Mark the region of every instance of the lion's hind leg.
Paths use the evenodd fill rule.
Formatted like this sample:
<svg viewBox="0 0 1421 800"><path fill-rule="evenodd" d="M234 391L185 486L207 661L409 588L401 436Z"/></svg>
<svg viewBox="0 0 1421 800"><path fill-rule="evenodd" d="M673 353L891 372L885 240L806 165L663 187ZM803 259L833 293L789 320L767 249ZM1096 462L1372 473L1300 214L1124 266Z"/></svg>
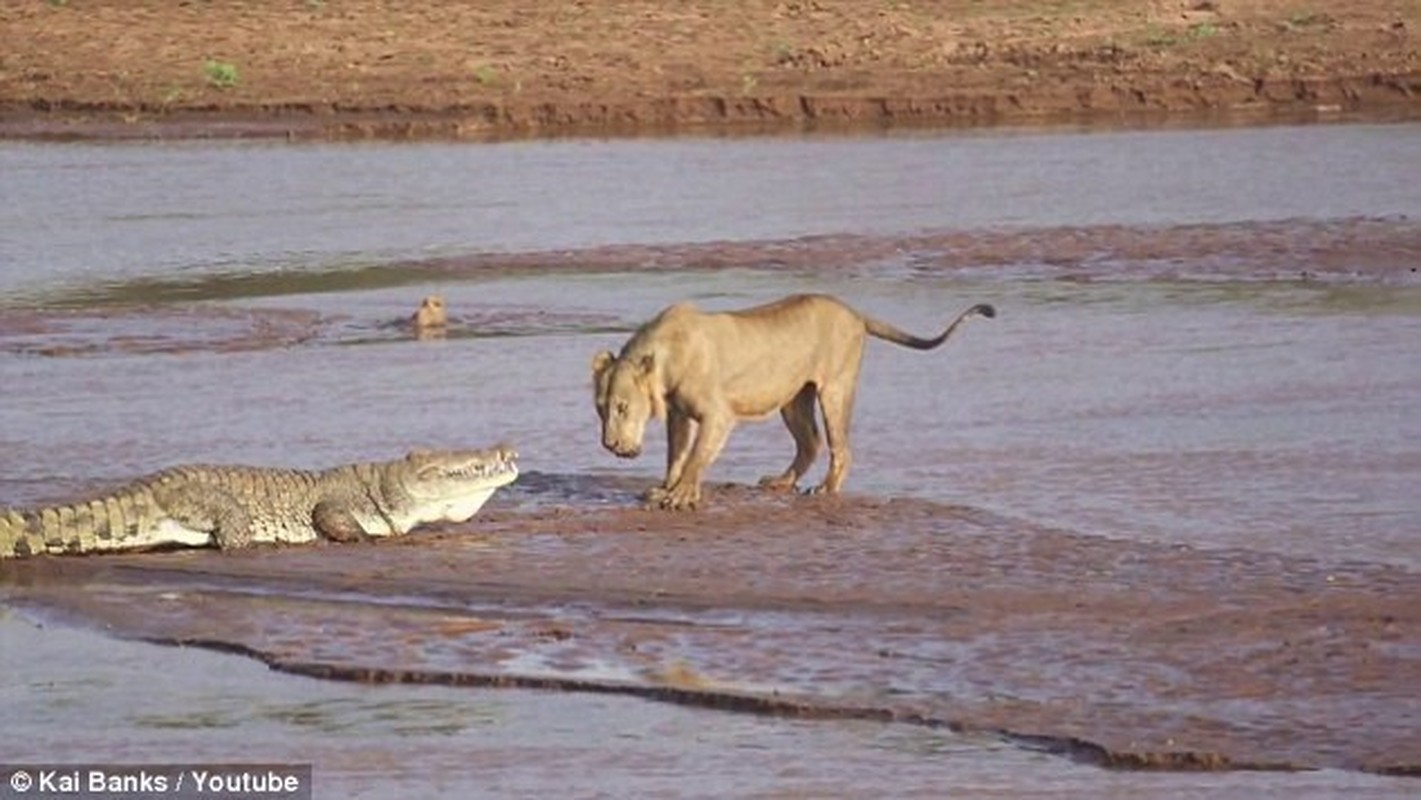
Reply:
<svg viewBox="0 0 1421 800"><path fill-rule="evenodd" d="M852 460L849 442L849 434L855 399L857 374L857 364L842 380L821 390L819 398L823 413L825 431L829 452L829 465L823 482L812 491L816 493L835 493L839 492L848 472Z"/></svg>
<svg viewBox="0 0 1421 800"><path fill-rule="evenodd" d="M794 398L781 409L781 417L794 439L796 447L795 457L787 469L779 475L767 475L760 480L760 486L774 490L792 490L816 460L821 444L821 437L815 418L817 391L813 384L806 384Z"/></svg>

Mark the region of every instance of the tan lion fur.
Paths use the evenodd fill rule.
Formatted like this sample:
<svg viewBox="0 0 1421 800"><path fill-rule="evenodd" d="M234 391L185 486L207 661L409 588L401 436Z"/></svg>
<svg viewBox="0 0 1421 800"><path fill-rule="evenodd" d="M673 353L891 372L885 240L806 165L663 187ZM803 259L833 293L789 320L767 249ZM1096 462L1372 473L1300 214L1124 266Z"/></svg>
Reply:
<svg viewBox="0 0 1421 800"><path fill-rule="evenodd" d="M700 502L702 478L739 420L764 418L778 411L797 444L795 458L783 473L763 478L762 486L791 490L816 459L822 442L815 418L816 398L822 414L831 458L826 477L816 491L839 492L850 464L849 428L866 335L925 351L943 344L962 321L972 316L994 317L991 305L976 305L959 315L939 336L924 340L861 314L843 302L826 295L794 295L759 307L709 314L686 302L669 307L638 329L617 355L603 350L592 361L595 403L602 422L602 446L620 457L635 458L642 450L646 424L652 417L666 420L668 441L667 468L664 483L647 493L648 503L670 509L692 509Z"/></svg>
<svg viewBox="0 0 1421 800"><path fill-rule="evenodd" d="M440 295L429 295L424 298L416 311L410 318L410 323L417 338L423 339L430 338L442 338L445 333L448 320L446 304L444 298Z"/></svg>

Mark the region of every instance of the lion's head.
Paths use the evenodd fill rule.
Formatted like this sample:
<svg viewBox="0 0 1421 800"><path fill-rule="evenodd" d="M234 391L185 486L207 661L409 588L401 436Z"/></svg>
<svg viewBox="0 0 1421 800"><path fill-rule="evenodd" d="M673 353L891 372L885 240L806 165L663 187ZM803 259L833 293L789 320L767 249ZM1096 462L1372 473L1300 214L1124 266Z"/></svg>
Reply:
<svg viewBox="0 0 1421 800"><path fill-rule="evenodd" d="M444 298L439 295L430 295L425 297L411 319L412 324L418 329L424 329L444 327L447 323L447 310Z"/></svg>
<svg viewBox="0 0 1421 800"><path fill-rule="evenodd" d="M621 458L635 458L642 450L646 424L652 417L665 418L664 390L657 379L656 358L651 354L618 358L609 351L597 353L592 362L594 397L597 410L602 422L602 445Z"/></svg>

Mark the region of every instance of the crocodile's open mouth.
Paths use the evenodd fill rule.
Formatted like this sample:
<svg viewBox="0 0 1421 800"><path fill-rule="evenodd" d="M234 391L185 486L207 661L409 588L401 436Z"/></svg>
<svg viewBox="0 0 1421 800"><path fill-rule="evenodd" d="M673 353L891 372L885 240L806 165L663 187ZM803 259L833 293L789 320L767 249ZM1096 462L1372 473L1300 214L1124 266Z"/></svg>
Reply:
<svg viewBox="0 0 1421 800"><path fill-rule="evenodd" d="M511 473L516 474L518 470L516 462L517 454L511 450L494 460L482 460L455 467L445 467L438 469L437 476L453 480L480 478L489 478Z"/></svg>
<svg viewBox="0 0 1421 800"><path fill-rule="evenodd" d="M474 469L448 473L442 476L448 483L457 485L476 481L484 484L501 486L511 482L517 477L519 473L517 465L511 461L494 465L487 465Z"/></svg>
<svg viewBox="0 0 1421 800"><path fill-rule="evenodd" d="M519 454L509 446L498 446L485 450L454 453L416 450L409 453L407 460L415 465L416 480L433 482L442 481L456 482L483 479L494 479L504 476L516 476L518 472L516 462Z"/></svg>
<svg viewBox="0 0 1421 800"><path fill-rule="evenodd" d="M410 468L400 481L407 501L392 511L392 527L407 529L421 523L442 521L461 522L473 517L498 489L515 481L520 473L516 461L518 453L509 446L500 445L486 450L443 451L412 451L406 458Z"/></svg>

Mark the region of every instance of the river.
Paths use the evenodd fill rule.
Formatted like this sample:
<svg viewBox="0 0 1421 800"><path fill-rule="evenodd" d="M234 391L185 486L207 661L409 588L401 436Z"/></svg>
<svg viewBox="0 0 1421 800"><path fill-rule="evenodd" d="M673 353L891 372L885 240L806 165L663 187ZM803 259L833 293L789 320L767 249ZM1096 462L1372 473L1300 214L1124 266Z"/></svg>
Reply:
<svg viewBox="0 0 1421 800"><path fill-rule="evenodd" d="M856 414L852 492L953 504L1082 536L1191 548L1229 548L1402 570L1411 582L1421 557L1421 422L1414 410L1421 393L1420 126L1355 124L1218 129L951 132L864 136L334 145L220 142L125 144L0 143L0 441L10 458L0 476L0 501L14 506L56 501L175 463L222 461L304 467L395 456L414 445L517 444L527 472L653 482L661 452L619 463L598 447L587 363L664 305L684 299L725 309L801 291L827 291L902 327L928 334L969 303L993 302L1001 316L967 326L941 354L870 344ZM1159 775L1108 772L986 739L872 723L760 719L612 697L332 684L273 674L230 656L161 649L12 617L2 622L7 729L25 743L5 758L39 760L64 749L131 760L314 760L320 785L355 797L422 793L710 796L863 796L893 781L894 794L932 796L948 785L969 796L1179 794L1402 796L1411 783L1358 773ZM714 470L714 479L747 484L785 459L788 439L777 423L741 426ZM426 293L443 294L455 319L446 339L416 342L400 322ZM127 691L155 671L171 676L173 692ZM535 509L537 494L507 491L507 503Z"/></svg>

